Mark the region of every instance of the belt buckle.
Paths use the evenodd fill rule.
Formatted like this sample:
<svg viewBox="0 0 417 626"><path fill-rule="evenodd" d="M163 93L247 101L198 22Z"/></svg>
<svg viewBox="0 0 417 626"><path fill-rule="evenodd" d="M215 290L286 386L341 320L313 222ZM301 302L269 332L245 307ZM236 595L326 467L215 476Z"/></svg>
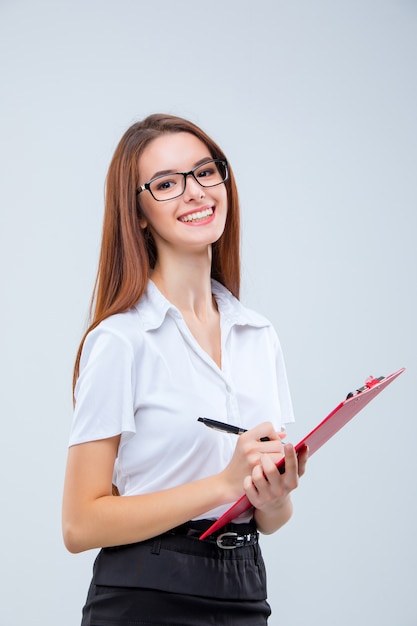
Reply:
<svg viewBox="0 0 417 626"><path fill-rule="evenodd" d="M217 536L216 541L218 547L226 550L233 549L244 546L246 543L247 535L240 535L236 532L225 532ZM228 545L224 543L224 539L227 543L227 537L231 542L233 537L233 542Z"/></svg>

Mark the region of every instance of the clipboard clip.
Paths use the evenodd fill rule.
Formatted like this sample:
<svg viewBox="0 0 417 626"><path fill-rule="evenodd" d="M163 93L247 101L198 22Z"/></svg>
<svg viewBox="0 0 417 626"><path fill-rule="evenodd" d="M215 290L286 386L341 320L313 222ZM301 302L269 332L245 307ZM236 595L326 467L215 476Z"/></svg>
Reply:
<svg viewBox="0 0 417 626"><path fill-rule="evenodd" d="M386 377L382 376L375 378L373 376L369 376L366 380L364 386L361 387L353 392L349 392L346 397L346 399L349 399L373 387L383 380Z"/></svg>

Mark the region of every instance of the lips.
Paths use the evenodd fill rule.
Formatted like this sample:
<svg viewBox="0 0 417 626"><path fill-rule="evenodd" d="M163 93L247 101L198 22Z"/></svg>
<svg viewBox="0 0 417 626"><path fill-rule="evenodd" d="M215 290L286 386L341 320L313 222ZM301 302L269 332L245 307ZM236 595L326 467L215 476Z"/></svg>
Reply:
<svg viewBox="0 0 417 626"><path fill-rule="evenodd" d="M209 207L204 209L193 212L185 215L178 218L180 222L187 223L195 223L204 220L213 215L214 211L213 207Z"/></svg>

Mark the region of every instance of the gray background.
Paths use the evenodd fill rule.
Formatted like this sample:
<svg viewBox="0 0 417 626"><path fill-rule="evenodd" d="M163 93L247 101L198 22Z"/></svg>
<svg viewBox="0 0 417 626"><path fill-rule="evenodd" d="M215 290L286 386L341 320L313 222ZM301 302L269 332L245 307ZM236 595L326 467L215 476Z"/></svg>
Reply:
<svg viewBox="0 0 417 626"><path fill-rule="evenodd" d="M407 371L310 461L308 472L294 498L295 516L283 530L262 542L269 570L269 597L274 610L271 626L331 625L417 626L415 582L416 542L415 471L416 290L417 0L214 0L206 3L160 0L1 0L0 9L1 96L0 100L1 286L2 525L0 626L71 626L78 624L95 554L69 555L63 547L60 526L61 495L71 412L71 374L75 352L85 324L96 267L102 216L104 176L117 142L129 124L156 110L183 115L200 124L223 146L235 170L241 194L243 217L243 301L274 321L285 352L297 418L288 435L294 442L326 415L348 391L362 384L369 374L376 376L407 366Z"/></svg>

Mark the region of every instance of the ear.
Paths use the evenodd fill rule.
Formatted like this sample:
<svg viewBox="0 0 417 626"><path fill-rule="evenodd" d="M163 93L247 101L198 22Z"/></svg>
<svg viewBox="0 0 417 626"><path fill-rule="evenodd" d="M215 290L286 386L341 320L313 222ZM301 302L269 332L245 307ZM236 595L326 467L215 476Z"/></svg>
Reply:
<svg viewBox="0 0 417 626"><path fill-rule="evenodd" d="M145 217L140 217L139 220L139 225L142 230L145 230L147 228L148 224L148 223Z"/></svg>

